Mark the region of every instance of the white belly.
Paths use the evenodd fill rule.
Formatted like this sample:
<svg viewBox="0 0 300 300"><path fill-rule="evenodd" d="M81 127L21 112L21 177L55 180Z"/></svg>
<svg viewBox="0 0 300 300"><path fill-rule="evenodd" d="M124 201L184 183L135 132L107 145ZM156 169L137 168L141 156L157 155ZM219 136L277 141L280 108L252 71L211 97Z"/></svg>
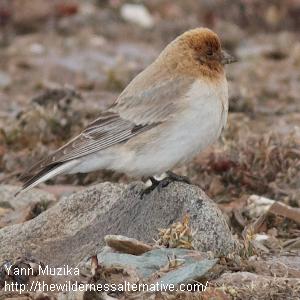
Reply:
<svg viewBox="0 0 300 300"><path fill-rule="evenodd" d="M224 82L220 83L218 88L199 82L195 82L186 96L187 105L185 110L175 117L166 123L158 126L143 134L143 143L139 144L139 139L141 135L122 145L107 149L96 154L91 155L83 162L73 169L71 173L80 172L87 172L99 169L111 169L131 175L136 176L151 176L159 174L172 169L177 165L191 159L198 153L216 141L226 123L228 107L228 96L226 79L224 77ZM130 147L131 142L139 147Z"/></svg>
<svg viewBox="0 0 300 300"><path fill-rule="evenodd" d="M149 133L149 142L141 149L137 152L124 155L123 160L126 163L119 162L115 165L115 169L119 169L128 174L149 176L162 173L173 168L177 165L191 159L198 153L216 141L220 135L227 119L228 103L227 83L226 79L218 89L196 82L190 90L187 96L188 105L186 110L182 112L179 116L173 119L167 124L162 125L155 128L157 137L156 139L152 139Z"/></svg>

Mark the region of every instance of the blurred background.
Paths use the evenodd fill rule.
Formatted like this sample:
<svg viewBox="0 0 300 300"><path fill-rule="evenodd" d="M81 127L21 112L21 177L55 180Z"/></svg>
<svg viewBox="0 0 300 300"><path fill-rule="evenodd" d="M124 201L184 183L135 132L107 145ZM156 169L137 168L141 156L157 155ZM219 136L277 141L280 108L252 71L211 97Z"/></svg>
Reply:
<svg viewBox="0 0 300 300"><path fill-rule="evenodd" d="M138 1L112 0L0 0L0 229L11 235L13 224L24 223L56 204L63 196L103 181L126 182L133 180L124 175L106 171L57 177L37 187L50 193L36 190L17 197L12 196L20 187L19 175L27 168L59 147L76 135L103 110L113 103L120 93L135 76L154 60L164 47L178 35L189 29L202 26L209 27L218 33L226 50L237 57L239 61L226 67L229 90L230 106L227 126L218 142L190 162L173 170L178 174L187 175L193 183L200 186L222 210L231 230L244 245L239 255L221 259L217 269L210 275L217 279L224 269L229 272L227 292L235 299L299 299L300 255L300 78L300 0L160 0ZM223 292L220 297L208 296L202 299L228 299ZM67 234L67 247L75 246L77 253L81 249L71 243ZM239 288L231 288L232 283L242 281ZM253 286L252 280L261 283L262 288ZM82 236L83 231L76 231L71 236ZM298 286L287 279L297 279ZM0 281L4 279L0 266ZM282 279L280 284L274 278ZM58 251L63 252L54 242Z"/></svg>
<svg viewBox="0 0 300 300"><path fill-rule="evenodd" d="M20 184L17 177L25 168L54 150L76 134L105 108L111 104L126 85L157 56L166 44L186 30L201 26L209 27L220 35L224 48L238 57L239 62L227 67L227 77L229 82L230 110L228 126L219 142L192 162L179 168L176 172L190 176L193 183L200 185L224 210L242 207L249 194L257 194L279 200L294 206L300 206L300 127L300 0L201 0L196 1L164 0L134 1L110 0L0 0L0 184ZM123 175L106 171L56 178L41 187L59 195L84 185L108 180L125 182L129 179Z"/></svg>

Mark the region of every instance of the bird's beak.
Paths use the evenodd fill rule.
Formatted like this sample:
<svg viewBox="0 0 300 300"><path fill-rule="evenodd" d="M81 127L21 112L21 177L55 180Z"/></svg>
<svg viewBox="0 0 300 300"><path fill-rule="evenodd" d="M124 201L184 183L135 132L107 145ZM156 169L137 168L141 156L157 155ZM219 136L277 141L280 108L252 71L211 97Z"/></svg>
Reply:
<svg viewBox="0 0 300 300"><path fill-rule="evenodd" d="M226 51L222 50L221 53L221 62L224 66L226 64L230 64L238 61L237 60L234 56L233 56L227 53Z"/></svg>

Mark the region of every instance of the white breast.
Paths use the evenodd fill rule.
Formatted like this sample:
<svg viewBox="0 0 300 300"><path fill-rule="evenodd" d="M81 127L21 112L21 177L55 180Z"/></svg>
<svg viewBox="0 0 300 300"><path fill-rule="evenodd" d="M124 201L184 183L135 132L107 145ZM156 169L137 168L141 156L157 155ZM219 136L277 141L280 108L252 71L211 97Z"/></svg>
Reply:
<svg viewBox="0 0 300 300"><path fill-rule="evenodd" d="M146 144L144 148L134 155L132 160L121 169L127 169L127 172L138 175L152 175L159 174L171 169L176 165L191 159L198 153L216 141L220 134L226 122L228 106L228 96L226 79L217 85L210 85L204 82L197 81L191 87L188 93L185 95L186 109L179 114L166 124L157 127L157 139Z"/></svg>
<svg viewBox="0 0 300 300"><path fill-rule="evenodd" d="M226 79L217 85L209 84L205 82L196 81L192 86L187 95L188 106L186 110L174 123L173 133L170 135L169 142L173 144L174 147L173 154L182 160L191 159L196 154L210 145L215 142L220 135L227 119L228 105L228 94Z"/></svg>
<svg viewBox="0 0 300 300"><path fill-rule="evenodd" d="M227 83L225 79L217 85L218 86L198 81L193 84L186 95L184 100L186 108L169 121L161 125L156 127L151 131L145 133L144 137L138 136L134 142L137 149L130 147L126 144L115 148L102 151L100 153L89 156L83 163L72 171L75 172L85 172L101 168L106 168L111 169L135 176L149 176L158 175L173 168L177 165L191 159L197 154L216 141L220 134L227 120L228 101Z"/></svg>

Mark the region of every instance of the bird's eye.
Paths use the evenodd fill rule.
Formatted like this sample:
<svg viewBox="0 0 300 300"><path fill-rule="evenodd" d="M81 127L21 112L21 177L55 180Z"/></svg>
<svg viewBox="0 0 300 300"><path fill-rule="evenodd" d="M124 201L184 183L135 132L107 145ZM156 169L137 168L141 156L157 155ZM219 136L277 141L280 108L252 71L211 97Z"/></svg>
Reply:
<svg viewBox="0 0 300 300"><path fill-rule="evenodd" d="M210 49L206 52L207 56L212 56L213 54L213 53L212 49Z"/></svg>

